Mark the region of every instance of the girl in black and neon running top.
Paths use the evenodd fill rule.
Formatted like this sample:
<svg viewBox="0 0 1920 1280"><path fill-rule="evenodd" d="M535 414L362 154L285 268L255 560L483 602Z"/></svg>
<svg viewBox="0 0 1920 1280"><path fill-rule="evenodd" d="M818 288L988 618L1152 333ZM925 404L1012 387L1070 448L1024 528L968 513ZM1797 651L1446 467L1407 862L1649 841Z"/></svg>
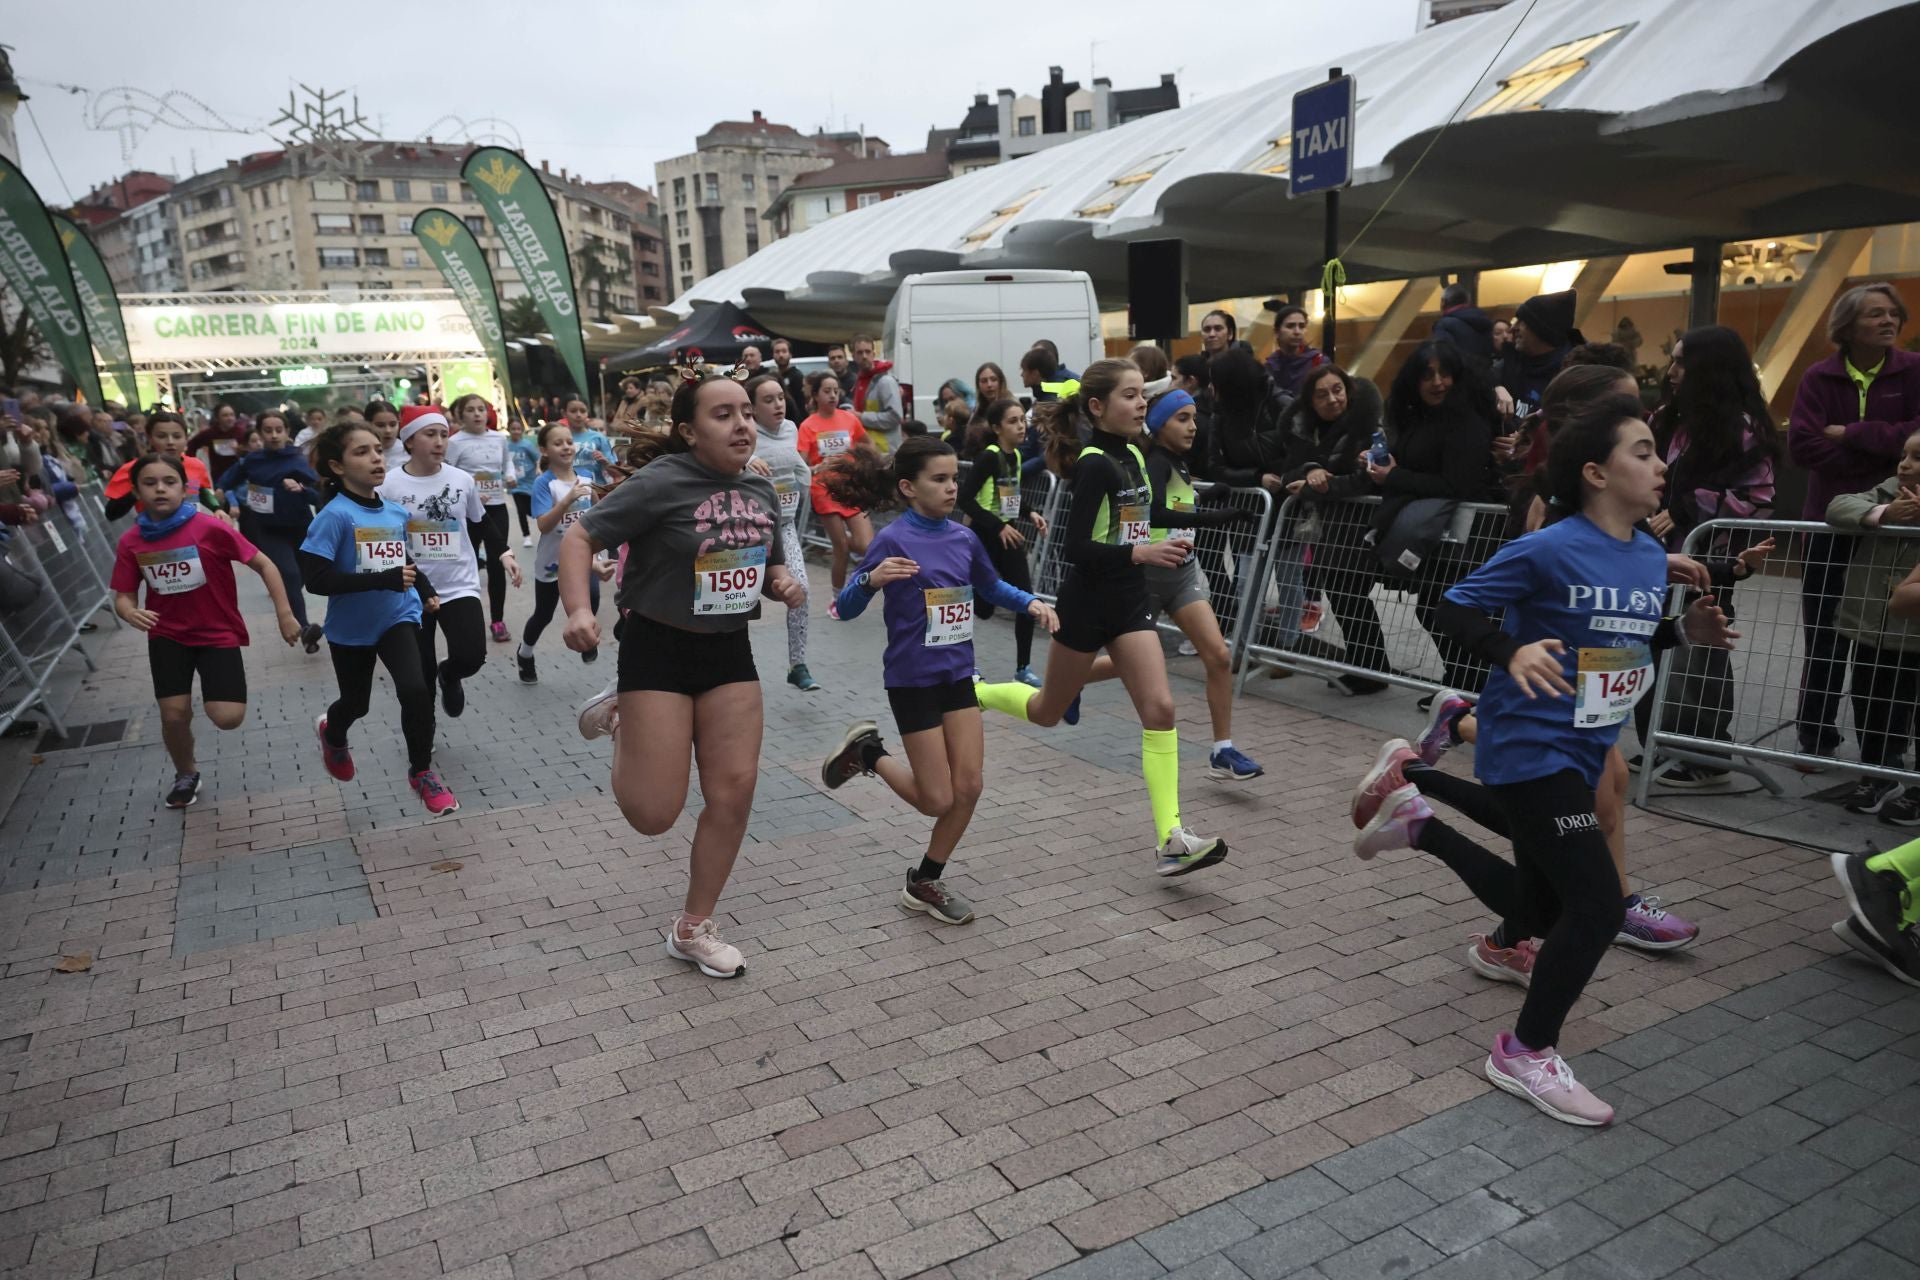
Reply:
<svg viewBox="0 0 1920 1280"><path fill-rule="evenodd" d="M1014 521L1029 520L1038 536L1047 536L1047 520L1023 499L1021 461L1017 450L1026 430L1025 411L1017 401L1002 398L987 406L982 419L969 430L967 454L973 466L960 492L958 509L984 546L991 563L1002 579L1026 592L1033 590L1025 536ZM1018 682L1037 688L1042 682L1030 665L1035 619L1018 612L1014 618ZM992 604L975 602L978 617L991 618Z"/></svg>
<svg viewBox="0 0 1920 1280"><path fill-rule="evenodd" d="M1224 841L1199 837L1180 826L1178 794L1178 742L1164 656L1154 625L1144 566L1175 567L1187 560L1192 540L1152 541L1151 529L1170 525L1169 512L1156 508L1139 446L1148 408L1141 373L1130 360L1101 360L1089 367L1072 396L1036 407L1036 421L1045 435L1047 460L1072 485L1072 500L1062 537L1063 554L1070 568L1060 587L1056 606L1061 624L1049 654L1046 681L1038 691L1018 683L977 685L979 704L1043 725L1077 721L1079 695L1092 673L1097 652L1104 648L1127 687L1142 725L1142 765L1154 816L1160 875L1178 875L1222 861L1227 851ZM1078 437L1077 424L1084 419L1093 427L1085 446Z"/></svg>

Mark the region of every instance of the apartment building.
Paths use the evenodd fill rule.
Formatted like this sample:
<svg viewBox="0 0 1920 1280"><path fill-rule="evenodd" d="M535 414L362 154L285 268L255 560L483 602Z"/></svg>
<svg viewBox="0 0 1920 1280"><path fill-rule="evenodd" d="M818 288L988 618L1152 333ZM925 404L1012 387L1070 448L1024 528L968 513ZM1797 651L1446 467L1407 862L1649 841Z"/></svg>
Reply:
<svg viewBox="0 0 1920 1280"><path fill-rule="evenodd" d="M322 166L310 147L257 153L179 182L159 200L117 214L93 232L116 245L108 264L118 287L130 290L181 288L195 291L438 288L444 283L413 235L413 216L428 206L444 207L467 222L489 254L503 299L525 292L479 203L459 176L468 145L430 142L357 142L346 166ZM666 300L657 205L642 188L591 183L541 162L540 171L562 224L584 312L589 318L642 311L646 277L636 264L636 245L653 244L655 303ZM172 244L153 224L171 215Z"/></svg>
<svg viewBox="0 0 1920 1280"><path fill-rule="evenodd" d="M695 151L655 164L656 186L666 219L672 297L687 292L700 280L757 252L768 235L762 225L765 209L799 176L852 156L886 154L885 143L852 135L803 134L790 126L768 120L756 109L748 121L721 121L697 138Z"/></svg>
<svg viewBox="0 0 1920 1280"><path fill-rule="evenodd" d="M1012 88L1001 88L991 102L986 94L977 94L948 147L952 173L956 176L1083 137L1159 112L1179 108L1180 98L1175 74L1163 73L1159 84L1135 89L1114 90L1108 77L1095 77L1090 88L1065 80L1062 67L1049 67L1049 80L1038 95L1016 93Z"/></svg>

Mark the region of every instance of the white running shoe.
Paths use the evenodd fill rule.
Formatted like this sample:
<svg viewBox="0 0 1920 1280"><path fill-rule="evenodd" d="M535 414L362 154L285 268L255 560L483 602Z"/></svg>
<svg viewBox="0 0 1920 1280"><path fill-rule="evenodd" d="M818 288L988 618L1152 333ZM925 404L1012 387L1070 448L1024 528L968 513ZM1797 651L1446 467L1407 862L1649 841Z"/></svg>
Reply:
<svg viewBox="0 0 1920 1280"><path fill-rule="evenodd" d="M610 736L616 731L619 717L617 679L580 705L578 709L578 727L583 737L589 740Z"/></svg>
<svg viewBox="0 0 1920 1280"><path fill-rule="evenodd" d="M1214 865L1225 859L1228 851L1226 843L1218 838L1205 838L1177 826L1170 830L1167 840L1159 850L1156 873L1164 877L1184 875L1196 870Z"/></svg>

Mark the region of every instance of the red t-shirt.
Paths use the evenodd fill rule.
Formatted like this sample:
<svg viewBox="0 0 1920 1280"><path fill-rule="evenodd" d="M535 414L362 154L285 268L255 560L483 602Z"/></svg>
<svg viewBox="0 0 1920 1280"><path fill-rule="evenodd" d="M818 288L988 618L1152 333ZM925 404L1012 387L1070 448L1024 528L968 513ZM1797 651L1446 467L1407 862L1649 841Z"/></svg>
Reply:
<svg viewBox="0 0 1920 1280"><path fill-rule="evenodd" d="M201 490L211 488L211 480L206 465L199 459L189 455L181 459L186 475L186 502L197 504ZM105 489L105 497L110 499L128 496L133 493L131 475L134 463L128 462L120 466L110 478ZM143 509L136 499L136 509Z"/></svg>
<svg viewBox="0 0 1920 1280"><path fill-rule="evenodd" d="M151 633L188 646L210 648L241 647L249 643L248 632L238 608L233 563L251 561L259 552L250 542L218 518L199 512L164 538L145 540L137 526L126 531L119 540L111 582L114 591L136 593L142 581L146 584L144 607L160 616Z"/></svg>
<svg viewBox="0 0 1920 1280"><path fill-rule="evenodd" d="M217 479L244 454L248 428L237 420L225 429L209 425L193 435L188 441L187 452L190 456L198 453L201 448L209 449L212 474Z"/></svg>

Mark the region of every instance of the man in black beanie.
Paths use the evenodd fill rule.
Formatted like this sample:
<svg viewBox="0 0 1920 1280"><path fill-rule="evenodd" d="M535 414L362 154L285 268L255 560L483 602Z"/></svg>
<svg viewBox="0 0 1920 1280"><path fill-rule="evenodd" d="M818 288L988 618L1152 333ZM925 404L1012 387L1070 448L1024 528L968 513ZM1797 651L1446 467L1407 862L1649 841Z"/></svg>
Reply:
<svg viewBox="0 0 1920 1280"><path fill-rule="evenodd" d="M1559 371L1570 348L1586 341L1575 326L1576 293L1568 290L1533 296L1520 305L1512 323L1510 345L1496 367L1494 377L1503 412L1537 412L1546 386Z"/></svg>

